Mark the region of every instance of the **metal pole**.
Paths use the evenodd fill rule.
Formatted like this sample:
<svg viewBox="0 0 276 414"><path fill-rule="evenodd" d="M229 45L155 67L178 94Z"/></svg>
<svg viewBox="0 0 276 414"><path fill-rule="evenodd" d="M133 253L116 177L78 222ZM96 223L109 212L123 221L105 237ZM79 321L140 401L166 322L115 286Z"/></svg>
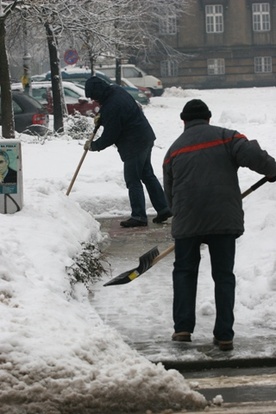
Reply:
<svg viewBox="0 0 276 414"><path fill-rule="evenodd" d="M21 79L22 84L24 91L26 94L30 94L31 83L30 70L31 55L28 51L27 40L27 27L25 19L23 15L23 37L24 45L23 66L23 75Z"/></svg>

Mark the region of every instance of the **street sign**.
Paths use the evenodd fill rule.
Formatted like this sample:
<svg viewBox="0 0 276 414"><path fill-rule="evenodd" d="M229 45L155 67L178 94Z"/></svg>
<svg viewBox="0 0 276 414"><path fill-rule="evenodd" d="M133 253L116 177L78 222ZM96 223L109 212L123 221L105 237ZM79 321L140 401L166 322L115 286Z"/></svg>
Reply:
<svg viewBox="0 0 276 414"><path fill-rule="evenodd" d="M64 56L64 61L69 65L71 65L76 64L79 58L78 53L75 49L69 49L65 51Z"/></svg>

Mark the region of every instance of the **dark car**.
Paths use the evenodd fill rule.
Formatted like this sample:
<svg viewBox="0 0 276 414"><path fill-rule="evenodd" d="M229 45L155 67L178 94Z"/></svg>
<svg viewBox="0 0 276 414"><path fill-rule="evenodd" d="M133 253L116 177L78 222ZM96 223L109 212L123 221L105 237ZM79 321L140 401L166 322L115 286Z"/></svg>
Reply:
<svg viewBox="0 0 276 414"><path fill-rule="evenodd" d="M49 121L49 117L48 113L38 101L30 96L22 92L16 91L12 91L12 96L14 113L15 129L17 132L22 133L22 132L30 134L43 135L48 131ZM2 125L2 121L1 100L0 101L0 125Z"/></svg>

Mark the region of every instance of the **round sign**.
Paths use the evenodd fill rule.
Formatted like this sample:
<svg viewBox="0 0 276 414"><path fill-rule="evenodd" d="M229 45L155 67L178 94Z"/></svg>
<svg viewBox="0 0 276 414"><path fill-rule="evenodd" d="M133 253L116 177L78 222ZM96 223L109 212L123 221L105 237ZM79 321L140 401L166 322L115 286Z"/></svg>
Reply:
<svg viewBox="0 0 276 414"><path fill-rule="evenodd" d="M66 50L64 54L64 60L68 65L72 65L76 63L78 63L77 62L79 58L77 51L74 49L68 49L70 50Z"/></svg>

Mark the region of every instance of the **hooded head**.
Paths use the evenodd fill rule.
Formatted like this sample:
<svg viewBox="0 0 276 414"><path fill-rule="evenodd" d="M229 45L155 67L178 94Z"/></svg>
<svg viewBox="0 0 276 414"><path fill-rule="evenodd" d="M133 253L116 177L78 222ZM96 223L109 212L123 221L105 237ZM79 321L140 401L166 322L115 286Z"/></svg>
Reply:
<svg viewBox="0 0 276 414"><path fill-rule="evenodd" d="M212 116L211 112L206 104L201 100L197 99L194 99L190 101L184 106L183 110L180 115L180 118L185 122L191 121L196 119L200 119L209 120Z"/></svg>
<svg viewBox="0 0 276 414"><path fill-rule="evenodd" d="M93 76L87 80L85 84L85 93L86 97L90 98L93 100L95 100L100 103L103 103L110 90L110 86L108 83L96 76Z"/></svg>

